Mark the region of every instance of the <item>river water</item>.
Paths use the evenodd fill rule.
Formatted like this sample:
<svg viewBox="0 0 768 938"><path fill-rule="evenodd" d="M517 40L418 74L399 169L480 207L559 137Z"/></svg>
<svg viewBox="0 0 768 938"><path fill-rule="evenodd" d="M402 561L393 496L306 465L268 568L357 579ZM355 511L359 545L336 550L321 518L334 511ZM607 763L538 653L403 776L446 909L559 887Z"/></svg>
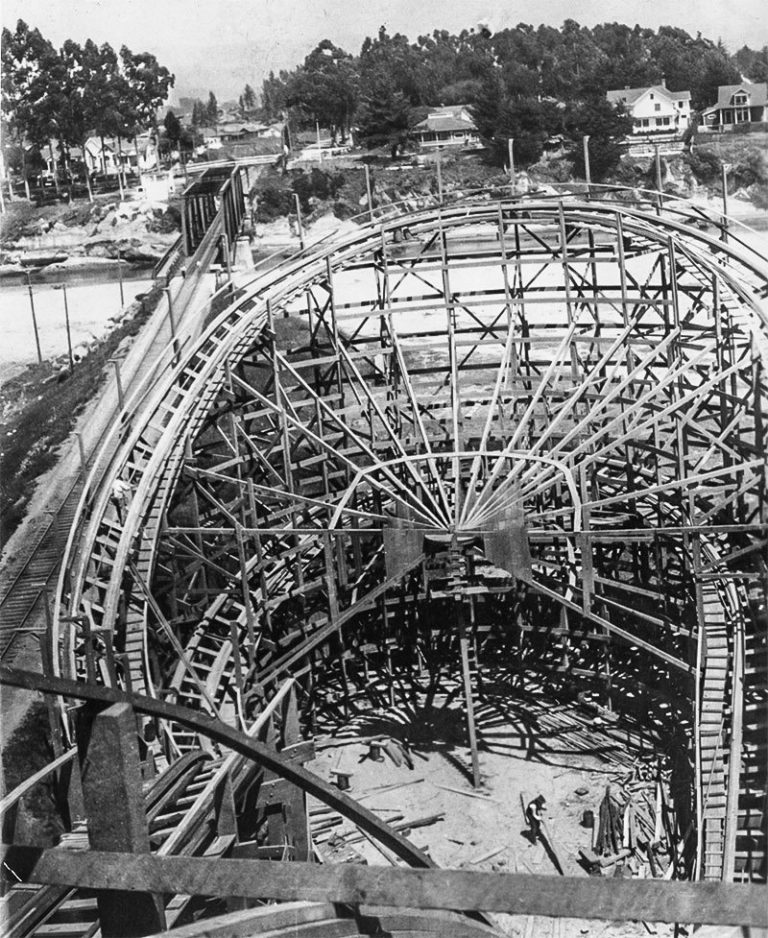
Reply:
<svg viewBox="0 0 768 938"><path fill-rule="evenodd" d="M122 305L119 282L115 270L69 271L65 280L72 347L102 336L113 324L107 321L119 313ZM38 361L29 291L25 280L0 281L0 320L2 327L0 346L0 384L21 372L25 366ZM47 282L37 282L32 274L32 295L43 359L55 358L68 352L64 292ZM135 270L123 273L124 306L130 304L138 295L149 291L153 283L146 270Z"/></svg>

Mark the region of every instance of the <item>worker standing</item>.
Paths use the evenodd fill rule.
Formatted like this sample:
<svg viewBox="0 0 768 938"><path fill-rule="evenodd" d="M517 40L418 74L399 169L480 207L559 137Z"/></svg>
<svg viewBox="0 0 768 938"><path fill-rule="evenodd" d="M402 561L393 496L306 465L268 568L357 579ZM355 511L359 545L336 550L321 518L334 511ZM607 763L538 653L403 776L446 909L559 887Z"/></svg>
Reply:
<svg viewBox="0 0 768 938"><path fill-rule="evenodd" d="M546 800L543 795L540 794L527 805L526 812L526 817L530 826L530 840L534 845L540 837L541 825L544 819L544 815Z"/></svg>

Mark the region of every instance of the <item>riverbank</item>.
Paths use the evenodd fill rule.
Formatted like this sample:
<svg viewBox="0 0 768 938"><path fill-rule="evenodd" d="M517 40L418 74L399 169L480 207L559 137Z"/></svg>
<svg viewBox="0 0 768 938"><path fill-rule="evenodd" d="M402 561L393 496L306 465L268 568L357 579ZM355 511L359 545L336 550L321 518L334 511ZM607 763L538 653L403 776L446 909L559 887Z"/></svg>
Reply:
<svg viewBox="0 0 768 938"><path fill-rule="evenodd" d="M180 214L177 206L163 202L137 201L120 201L113 198L102 197L92 203L77 203L70 206L60 205L37 208L24 201L12 202L0 220L0 277L4 280L24 279L30 267L40 268L35 276L52 277L66 275L70 270L91 271L111 266L116 272L120 264L142 269L153 267L180 235Z"/></svg>

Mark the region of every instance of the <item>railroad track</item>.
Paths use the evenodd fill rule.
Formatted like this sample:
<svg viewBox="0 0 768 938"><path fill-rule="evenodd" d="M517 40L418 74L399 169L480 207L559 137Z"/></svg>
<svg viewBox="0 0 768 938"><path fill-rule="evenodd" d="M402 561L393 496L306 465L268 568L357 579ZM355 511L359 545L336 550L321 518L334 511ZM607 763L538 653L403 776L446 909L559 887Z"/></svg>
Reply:
<svg viewBox="0 0 768 938"><path fill-rule="evenodd" d="M5 663L12 663L19 648L18 639L32 627L41 634L46 631L51 610L44 607L49 601L49 590L54 588L70 529L76 516L84 479L80 473L65 496L61 504L35 539L27 546L28 558L6 586L0 599L0 659ZM42 626L34 627L29 624L38 612L43 612L46 617Z"/></svg>

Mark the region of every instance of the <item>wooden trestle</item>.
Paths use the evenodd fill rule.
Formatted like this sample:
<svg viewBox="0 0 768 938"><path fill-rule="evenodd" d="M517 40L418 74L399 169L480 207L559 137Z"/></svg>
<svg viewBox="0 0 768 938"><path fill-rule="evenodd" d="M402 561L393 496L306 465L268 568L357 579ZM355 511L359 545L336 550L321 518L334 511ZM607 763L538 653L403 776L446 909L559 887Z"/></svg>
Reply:
<svg viewBox="0 0 768 938"><path fill-rule="evenodd" d="M289 674L297 681L302 724L308 732L333 693L347 712L372 660L383 675L420 667L455 669L478 648L519 669L531 668L573 685L593 703L642 714L642 700L668 700L652 714L659 736L678 737L696 770L690 813L700 838L701 876L765 882L765 743L756 736L766 725L765 633L766 453L767 263L730 229L728 241L692 225L684 213L621 202L530 198L441 205L363 227L354 234L303 253L244 288L155 391L149 407L126 423L123 447L98 491L87 492L62 579L53 639L62 673L159 695L241 726L254 719L264 693ZM161 726L167 755L172 759L203 744L195 732L170 722ZM120 477L134 488L121 517L110 499L111 480ZM454 546L448 560L433 546L442 539ZM470 738L476 781L480 780L476 741Z"/></svg>

